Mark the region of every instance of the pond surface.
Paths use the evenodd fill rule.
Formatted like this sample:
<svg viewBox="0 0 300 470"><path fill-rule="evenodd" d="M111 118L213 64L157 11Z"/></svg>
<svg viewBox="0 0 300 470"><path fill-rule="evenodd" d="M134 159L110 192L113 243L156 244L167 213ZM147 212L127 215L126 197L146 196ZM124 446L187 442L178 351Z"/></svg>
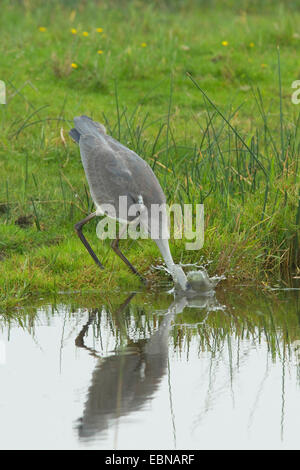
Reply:
<svg viewBox="0 0 300 470"><path fill-rule="evenodd" d="M193 299L175 299L170 293L115 293L104 299L94 296L61 295L51 302L40 299L36 305L19 310L19 317L0 317L0 449L72 449L185 449L300 448L299 428L300 424L300 290L290 290L265 293L241 287L233 291L223 288L217 290L216 296Z"/></svg>

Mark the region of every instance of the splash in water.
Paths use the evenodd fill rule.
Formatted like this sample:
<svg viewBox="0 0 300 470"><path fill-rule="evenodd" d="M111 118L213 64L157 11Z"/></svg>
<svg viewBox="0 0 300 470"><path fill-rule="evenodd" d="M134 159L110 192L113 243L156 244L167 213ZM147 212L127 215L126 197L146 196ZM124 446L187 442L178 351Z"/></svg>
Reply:
<svg viewBox="0 0 300 470"><path fill-rule="evenodd" d="M210 277L205 267L200 265L194 264L181 264L180 267L198 268L193 270L188 271L186 275L190 288L189 290L183 293L192 295L196 294L205 295L213 295L216 287L220 281L226 279L224 275L218 276L214 276ZM170 274L169 270L164 266L156 266L155 269L163 271L166 273Z"/></svg>

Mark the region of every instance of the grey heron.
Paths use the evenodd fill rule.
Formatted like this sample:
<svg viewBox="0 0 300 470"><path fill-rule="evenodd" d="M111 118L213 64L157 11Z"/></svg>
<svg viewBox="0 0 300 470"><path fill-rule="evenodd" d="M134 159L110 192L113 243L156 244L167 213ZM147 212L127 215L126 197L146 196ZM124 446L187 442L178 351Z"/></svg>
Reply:
<svg viewBox="0 0 300 470"><path fill-rule="evenodd" d="M75 225L75 229L82 242L98 266L103 270L103 265L99 260L82 232L83 226L95 217L106 214L126 223L138 222L154 241L159 249L176 286L185 291L190 288L187 278L181 266L175 264L170 251L168 238L164 235L168 232L167 222L164 216L161 222L157 220L151 220L151 206L156 205L163 206L166 202L166 197L154 173L149 165L133 151L129 149L107 134L104 126L85 115L73 118L75 126L69 133L73 140L79 144L81 157L91 195L95 205L96 211L90 214ZM111 243L112 248L120 258L124 261L134 274L143 279L136 269L124 255L119 248L120 234ZM120 197L126 197L129 205L136 205L140 208L136 215L130 215L129 211L121 217L119 205ZM161 235L154 238L151 234L151 222L164 225L160 228ZM115 209L114 214L110 214L103 208L111 204ZM147 217L143 216L147 213Z"/></svg>

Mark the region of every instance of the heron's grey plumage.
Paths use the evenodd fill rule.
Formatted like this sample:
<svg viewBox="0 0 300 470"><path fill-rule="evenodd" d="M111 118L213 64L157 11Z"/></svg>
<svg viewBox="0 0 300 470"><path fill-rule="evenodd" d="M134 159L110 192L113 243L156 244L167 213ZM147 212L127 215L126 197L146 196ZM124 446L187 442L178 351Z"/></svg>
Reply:
<svg viewBox="0 0 300 470"><path fill-rule="evenodd" d="M138 204L141 196L144 204L148 210L150 216L151 204L162 204L166 202L166 198L158 181L150 166L140 157L137 154L106 134L104 126L92 120L86 116L83 116L74 118L75 130L80 136L79 143L82 161L91 192L92 197L97 207L99 207L104 204L112 204L115 208L118 217L119 196L127 196L128 207L132 204ZM72 138L77 141L77 136L73 129L69 132ZM130 221L135 217L127 214L127 220Z"/></svg>
<svg viewBox="0 0 300 470"><path fill-rule="evenodd" d="M164 206L166 199L163 191L154 173L149 165L133 151L129 149L107 134L104 126L85 115L74 118L75 128L70 131L70 135L75 142L79 143L81 158L90 189L91 194L97 210L91 217L104 213L107 205L115 209L112 213L118 219L130 222L137 219L137 214L129 214L130 207L135 204L142 208L139 219L142 226L153 238L161 252L172 275L175 282L185 290L188 284L187 279L181 267L174 264L170 251L168 241L168 235L160 235L168 233L167 220L166 216L163 217L165 221L160 223L160 215L151 218L153 206ZM86 218L75 226L79 236L96 262L102 266L81 231L82 226L91 218ZM112 244L112 246L133 271L138 274L135 269L119 250L117 245ZM127 210L120 206L120 197L127 197ZM152 236L153 222L156 226L156 232L159 236ZM166 208L162 209L166 215Z"/></svg>

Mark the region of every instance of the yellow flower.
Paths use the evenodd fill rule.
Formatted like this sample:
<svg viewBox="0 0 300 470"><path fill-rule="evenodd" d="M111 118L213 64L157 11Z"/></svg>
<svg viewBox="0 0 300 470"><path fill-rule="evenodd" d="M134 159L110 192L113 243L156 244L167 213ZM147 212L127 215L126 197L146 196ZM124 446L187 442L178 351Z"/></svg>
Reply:
<svg viewBox="0 0 300 470"><path fill-rule="evenodd" d="M72 34L77 34L77 30L74 28L72 28L71 31Z"/></svg>
<svg viewBox="0 0 300 470"><path fill-rule="evenodd" d="M229 42L228 44L228 41L224 40L223 42L222 40L222 45L224 46L228 46Z"/></svg>
<svg viewBox="0 0 300 470"><path fill-rule="evenodd" d="M249 46L252 48L256 45L252 42L250 42Z"/></svg>
<svg viewBox="0 0 300 470"><path fill-rule="evenodd" d="M86 37L90 34L89 33L85 31L82 33L84 37Z"/></svg>
<svg viewBox="0 0 300 470"><path fill-rule="evenodd" d="M46 27L41 27L43 26L39 27L39 31L41 32L45 32L46 31Z"/></svg>
<svg viewBox="0 0 300 470"><path fill-rule="evenodd" d="M96 52L100 55L103 54L103 50L99 50Z"/></svg>
<svg viewBox="0 0 300 470"><path fill-rule="evenodd" d="M77 69L78 67L79 66L75 63L72 63L71 66L73 69Z"/></svg>
<svg viewBox="0 0 300 470"><path fill-rule="evenodd" d="M262 62L261 67L264 68L268 67L268 65L264 63L263 64Z"/></svg>
<svg viewBox="0 0 300 470"><path fill-rule="evenodd" d="M147 44L144 42L142 42L141 45L141 47L145 47L143 48L147 47Z"/></svg>
<svg viewBox="0 0 300 470"><path fill-rule="evenodd" d="M103 28L97 28L97 30L96 28L97 32L102 33L103 32Z"/></svg>

